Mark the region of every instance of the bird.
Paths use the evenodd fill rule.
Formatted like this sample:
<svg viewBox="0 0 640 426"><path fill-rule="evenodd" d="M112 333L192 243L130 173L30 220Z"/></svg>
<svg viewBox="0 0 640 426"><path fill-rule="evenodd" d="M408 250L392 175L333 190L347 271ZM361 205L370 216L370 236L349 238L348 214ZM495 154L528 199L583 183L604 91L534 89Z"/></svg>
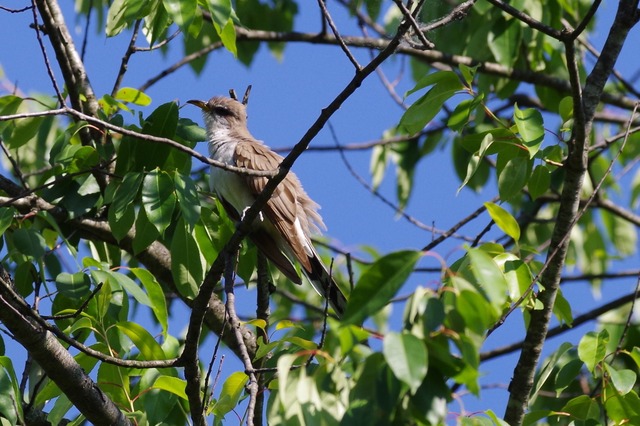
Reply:
<svg viewBox="0 0 640 426"><path fill-rule="evenodd" d="M301 278L292 262L297 260L302 271L319 294L327 299L338 317L343 317L347 303L346 298L321 260L311 240L311 235L327 229L318 211L319 205L308 196L297 176L291 170L278 185L253 225L248 237L261 252L290 280L296 284L301 284ZM284 158L276 153L261 141L254 138L247 128L246 105L235 99L221 96L215 96L207 101L191 100L186 102L200 108L203 114L210 158L231 166L262 171L272 171L277 169ZM210 172L210 186L230 218L237 221L242 219L244 212L253 204L268 182L268 177L245 175L211 165Z"/></svg>

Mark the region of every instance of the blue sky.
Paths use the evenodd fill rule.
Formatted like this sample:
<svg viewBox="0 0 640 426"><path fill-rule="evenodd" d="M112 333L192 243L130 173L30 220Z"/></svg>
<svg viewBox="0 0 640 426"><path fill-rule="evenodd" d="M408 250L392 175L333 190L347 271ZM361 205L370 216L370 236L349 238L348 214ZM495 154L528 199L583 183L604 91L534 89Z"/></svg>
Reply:
<svg viewBox="0 0 640 426"><path fill-rule="evenodd" d="M337 47L291 44L285 50L283 60L279 62L263 45L250 68L238 63L228 51L212 52L202 75L196 77L189 67L184 67L154 85L146 92L153 100L151 107L139 109L147 116L157 105L173 100L204 99L226 93L233 87L240 95L248 84L253 85L248 111L250 132L274 148L293 146L326 106L350 80L354 71L348 60ZM361 245L373 246L382 253L406 248L419 249L432 241L431 233L420 230L395 214L354 180L344 166L337 152L306 152L293 167L307 191L322 207L321 211L333 243L348 251L362 254ZM496 194L486 190L477 195L466 188L456 195L460 183L453 170L449 147L422 159L416 174L413 195L405 212L428 224L445 230ZM379 139L383 131L394 126L403 112L388 95L378 78L374 73L330 120L341 145ZM4 72L4 82L14 83L23 93L53 93L32 31L28 26L31 20L31 13L13 14L0 12L0 39L8 41L0 45L0 64ZM106 40L100 35L90 38L85 60L91 82L98 96L110 92L128 41L124 35ZM164 57L159 52L134 54L122 85L136 87L181 57L182 48L177 38ZM512 356L497 359L482 366L485 384L507 384L516 360ZM472 411L492 408L501 416L506 400L506 389L483 390L483 399L464 398L466 410ZM485 349L500 346L522 335L522 323L516 314L487 341ZM581 283L568 285L565 292L577 314L588 310L593 301L588 284ZM320 16L315 2L300 2L300 13L296 20L296 29L305 32L318 31ZM411 88L407 59L397 57L391 59L383 68L392 81L403 68L404 76L397 90L400 95ZM369 180L370 151L348 152L347 157L359 174ZM329 1L330 10L342 34L361 34L337 5ZM451 240L435 249L437 253L451 263L463 254L462 242ZM604 286L603 301L630 292L635 280L620 281ZM417 274L401 293L406 294L416 285L436 287L438 274ZM75 22L69 2L63 2L68 26L73 30L76 43L80 43L84 21ZM639 65L637 55L631 54L632 40L627 45L619 66L621 70L636 70ZM552 340L545 348L545 353L566 339L576 342L580 335L592 328L591 324ZM395 200L393 172L391 167L380 191L389 199ZM466 235L475 236L489 221L485 215L462 229ZM325 128L310 146L330 145L334 143L330 132ZM202 124L198 108L186 106L180 114ZM601 24L592 43L599 49L609 26ZM253 296L239 294L238 299L246 304L246 312L252 312ZM419 266L438 267L440 262L427 255ZM370 56L366 50L354 50L355 55L361 63L366 63ZM616 2L603 2L602 8L611 18ZM186 316L170 327L175 335L186 323ZM10 352L16 359L16 368L21 371L22 352ZM397 326L402 308L397 306L392 325ZM0 86L0 95L6 94L12 88ZM628 40L638 39L638 29ZM198 149L204 153L206 148L202 143ZM94 25L90 30L92 35L97 32ZM225 367L233 366L228 358Z"/></svg>

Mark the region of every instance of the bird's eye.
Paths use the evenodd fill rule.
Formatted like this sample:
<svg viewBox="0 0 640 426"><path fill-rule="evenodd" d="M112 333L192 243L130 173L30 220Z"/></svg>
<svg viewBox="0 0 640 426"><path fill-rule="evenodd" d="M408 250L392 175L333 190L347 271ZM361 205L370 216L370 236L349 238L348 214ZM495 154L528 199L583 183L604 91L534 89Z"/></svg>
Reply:
<svg viewBox="0 0 640 426"><path fill-rule="evenodd" d="M223 116L228 116L232 114L230 110L228 108L221 106L215 106L214 108L213 106L213 111L216 115Z"/></svg>

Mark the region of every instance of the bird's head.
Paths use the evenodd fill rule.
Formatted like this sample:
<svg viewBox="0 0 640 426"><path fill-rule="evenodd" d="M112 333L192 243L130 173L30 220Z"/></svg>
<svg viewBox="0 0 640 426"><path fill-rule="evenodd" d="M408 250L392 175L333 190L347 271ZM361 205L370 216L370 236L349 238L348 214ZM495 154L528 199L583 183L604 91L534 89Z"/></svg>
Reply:
<svg viewBox="0 0 640 426"><path fill-rule="evenodd" d="M247 122L246 107L242 103L232 98L216 96L207 101L195 100L188 100L187 103L197 106L203 111L203 115L207 131L214 132L221 130L242 129L246 129L246 120Z"/></svg>

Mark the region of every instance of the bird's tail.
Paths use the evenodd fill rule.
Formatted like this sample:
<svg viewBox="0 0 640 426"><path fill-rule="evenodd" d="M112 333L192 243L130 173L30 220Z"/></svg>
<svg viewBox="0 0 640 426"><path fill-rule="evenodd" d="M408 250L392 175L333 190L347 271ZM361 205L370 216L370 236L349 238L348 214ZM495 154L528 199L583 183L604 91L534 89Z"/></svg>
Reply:
<svg viewBox="0 0 640 426"><path fill-rule="evenodd" d="M308 278L312 285L318 293L329 301L329 303L339 318L342 318L346 309L347 299L316 254L315 256L309 258L311 267L311 271L305 271Z"/></svg>

